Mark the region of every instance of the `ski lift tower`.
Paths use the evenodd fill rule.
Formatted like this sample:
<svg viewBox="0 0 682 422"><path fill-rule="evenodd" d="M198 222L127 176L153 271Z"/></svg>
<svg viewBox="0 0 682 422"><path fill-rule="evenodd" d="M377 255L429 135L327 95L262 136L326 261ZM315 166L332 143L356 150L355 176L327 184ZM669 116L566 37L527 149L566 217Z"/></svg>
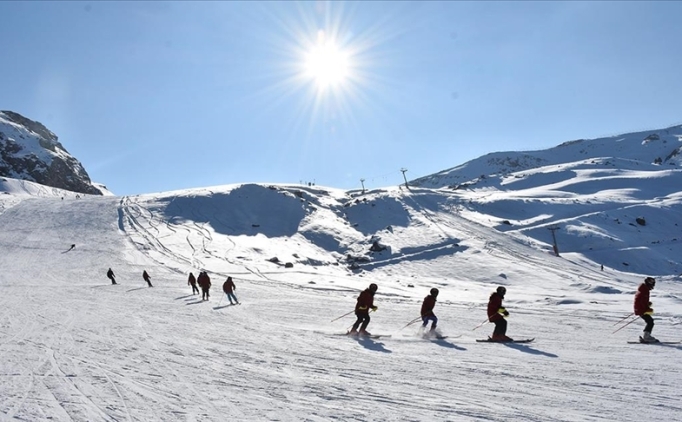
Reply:
<svg viewBox="0 0 682 422"><path fill-rule="evenodd" d="M409 190L409 187L405 174L407 170L406 168L401 168L401 170L400 170L402 173L405 181L405 185L408 190Z"/></svg>
<svg viewBox="0 0 682 422"><path fill-rule="evenodd" d="M555 232L561 228L558 226L552 226L547 228L552 232L553 245L553 249L556 256L559 257L559 252Z"/></svg>

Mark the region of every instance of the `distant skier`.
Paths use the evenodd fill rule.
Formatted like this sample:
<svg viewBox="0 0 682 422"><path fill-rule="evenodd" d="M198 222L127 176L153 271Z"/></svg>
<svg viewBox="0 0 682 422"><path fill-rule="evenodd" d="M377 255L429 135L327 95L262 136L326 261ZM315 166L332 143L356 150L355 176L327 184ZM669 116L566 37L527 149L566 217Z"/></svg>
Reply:
<svg viewBox="0 0 682 422"><path fill-rule="evenodd" d="M199 292L199 290L196 285L197 281L194 275L190 272L188 280L188 285L191 285L192 289L192 293L194 296L195 292L197 295Z"/></svg>
<svg viewBox="0 0 682 422"><path fill-rule="evenodd" d="M233 290L236 290L236 287L233 281L231 276L228 276L228 277L224 284L223 285L223 290L227 296L230 302L230 304L233 304L232 299L234 299L235 304L239 304L239 302L237 298L233 292Z"/></svg>
<svg viewBox="0 0 682 422"><path fill-rule="evenodd" d="M427 326L429 321L432 321L430 332L433 333L435 332L438 320L436 316L433 311L439 291L437 288L432 288L430 291L430 295L425 297L421 309L421 315L423 323L422 327L424 330Z"/></svg>
<svg viewBox="0 0 682 422"><path fill-rule="evenodd" d="M143 277L144 281L146 281L148 285L148 287L153 287L153 285L151 283L149 274L145 271L147 270L143 270Z"/></svg>
<svg viewBox="0 0 682 422"><path fill-rule="evenodd" d="M652 316L653 312L652 305L650 301L650 290L654 289L655 283L655 279L651 277L646 277L644 282L639 286L634 298L634 314L641 317L646 323L643 334L640 338L641 341L646 342L658 342L658 340L651 335L654 325L654 321Z"/></svg>
<svg viewBox="0 0 682 422"><path fill-rule="evenodd" d="M198 277L197 282L199 286L202 290L202 300L209 300L209 290L211 286L210 278L206 272L207 271L201 271Z"/></svg>
<svg viewBox="0 0 682 422"><path fill-rule="evenodd" d="M357 319L351 330L348 334L353 335L369 336L371 335L366 329L370 321L369 310L376 311L379 307L374 306L373 299L378 287L376 284L373 283L358 296L355 311Z"/></svg>
<svg viewBox="0 0 682 422"><path fill-rule="evenodd" d="M496 325L491 339L491 340L503 342L506 341L514 341L510 337L506 336L507 324L505 317L509 316L509 312L503 307L502 302L506 293L506 287L500 286L491 294L487 308L488 320Z"/></svg>
<svg viewBox="0 0 682 422"><path fill-rule="evenodd" d="M72 244L68 250L67 252L72 250L77 246L74 244Z"/></svg>
<svg viewBox="0 0 682 422"><path fill-rule="evenodd" d="M106 275L111 281L113 285L115 285L117 284L115 280L115 275L111 268L109 268Z"/></svg>

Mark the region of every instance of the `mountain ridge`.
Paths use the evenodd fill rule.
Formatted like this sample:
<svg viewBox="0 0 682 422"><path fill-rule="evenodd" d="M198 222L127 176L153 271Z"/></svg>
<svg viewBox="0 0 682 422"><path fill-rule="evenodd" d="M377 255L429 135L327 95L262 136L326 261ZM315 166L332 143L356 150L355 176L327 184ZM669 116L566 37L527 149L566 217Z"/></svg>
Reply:
<svg viewBox="0 0 682 422"><path fill-rule="evenodd" d="M448 187L455 188L468 186L482 177L535 168L547 165L554 165L588 159L605 158L627 158L650 164L681 166L682 162L682 124L662 129L628 133L601 138L567 141L549 149L517 152L512 151L502 152L492 152L457 166L409 181L409 185L434 188Z"/></svg>
<svg viewBox="0 0 682 422"><path fill-rule="evenodd" d="M92 183L87 172L80 162L69 153L58 140L57 136L42 124L11 111L0 111L0 176L36 182L46 186L63 189L79 193L101 195L104 193Z"/></svg>

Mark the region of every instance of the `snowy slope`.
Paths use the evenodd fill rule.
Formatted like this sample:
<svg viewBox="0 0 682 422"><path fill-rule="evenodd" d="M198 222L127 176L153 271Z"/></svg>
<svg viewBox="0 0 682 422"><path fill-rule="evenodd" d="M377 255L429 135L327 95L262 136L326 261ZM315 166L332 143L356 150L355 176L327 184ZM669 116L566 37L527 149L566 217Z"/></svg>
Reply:
<svg viewBox="0 0 682 422"><path fill-rule="evenodd" d="M584 139L566 142L556 147L543 150L522 152L496 152L488 154L453 168L410 181L410 185L434 188L449 186L457 188L475 186L477 182L488 177L504 175L515 172L547 166L579 162L588 162L594 159L605 162L605 166L618 166L608 159L627 160L631 162L630 167L634 166L645 170L652 169L652 166L679 167L682 163L682 125L664 129L631 133L611 137L588 140Z"/></svg>
<svg viewBox="0 0 682 422"><path fill-rule="evenodd" d="M664 267L652 239L673 231L679 215L680 196L665 187L678 182L678 173L665 170L650 178L635 177L637 191L656 193L642 198L624 183L637 169L599 175L578 164L571 171L613 187L596 191L578 176L561 178L558 167L517 174L484 189L384 189L362 194L318 187L235 185L126 197L23 196L5 184L0 219L0 414L5 420L68 421L374 420L379 421L619 421L646 418L670 421L680 419L679 380L682 370L682 345L630 345L644 326L639 320L613 335L614 323L632 311L632 295L644 275L656 274L659 283L652 293L658 338L681 340L679 311L682 296L677 260ZM497 285L507 285L506 307L511 311L509 336L537 338L529 345L480 344L473 341L491 333L490 325L471 331L484 320L487 297ZM340 336L355 319L331 320L352 310L358 293L373 281L380 286L369 330L392 337L359 340ZM432 286L442 290L436 310L446 340L430 341L419 338L415 326L400 329L419 314L420 303ZM187 273L206 269L213 279L212 300L202 303L187 285ZM642 252L628 255L628 267L607 265L604 272L590 254L587 238L605 258L635 247ZM218 292L227 275L234 277L241 306L229 306ZM553 256L545 224L560 223L561 257ZM627 207L645 207L647 226L630 226L632 217L641 213ZM112 286L104 275L111 266L120 284ZM520 183L517 194L500 189L502 183ZM149 289L140 277L146 268L155 286ZM665 245L680 257L679 242L670 240ZM368 251L375 241L388 248L380 253ZM618 238L615 246L597 240L602 237ZM565 206L562 198L573 200L577 211Z"/></svg>

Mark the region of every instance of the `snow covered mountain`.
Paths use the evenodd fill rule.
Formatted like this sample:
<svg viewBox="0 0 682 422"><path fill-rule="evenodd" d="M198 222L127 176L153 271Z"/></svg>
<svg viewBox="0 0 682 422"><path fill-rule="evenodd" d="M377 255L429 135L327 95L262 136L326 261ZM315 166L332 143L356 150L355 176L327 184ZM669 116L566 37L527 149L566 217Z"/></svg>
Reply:
<svg viewBox="0 0 682 422"><path fill-rule="evenodd" d="M396 421L620 421L640 419L679 420L679 379L682 374L682 344L634 345L644 323L631 315L634 292L645 276L656 276L657 286L651 293L656 322L654 336L664 340L680 340L682 289L682 182L672 137L647 159L640 156L634 143L623 143L623 157L608 155L609 146L589 147L588 140L556 148L574 152L563 161L551 154L535 166L478 169L455 190L451 184L346 191L318 186L238 184L123 197L85 195L7 177L0 181L0 419L50 421L249 421L253 420L312 421L345 420ZM486 321L487 298L496 287L505 285L510 337L536 337L531 344L484 344L474 341L492 333ZM369 330L384 337L353 339L343 335L354 319L355 298L372 282L379 285ZM433 286L441 290L435 310L444 340L425 339L410 321L418 318L422 300ZM210 301L200 301L187 284L187 275L206 269L213 281ZM227 275L233 277L241 306L230 306L220 292ZM572 146L583 143L584 150L601 150L597 156L584 156ZM109 267L116 273L117 286L104 276ZM143 269L151 275L153 289L142 280Z"/></svg>
<svg viewBox="0 0 682 422"><path fill-rule="evenodd" d="M632 297L644 275L657 275L658 283L652 294L656 318L655 336L665 340L680 340L682 281L648 251L657 245L639 246L624 270L599 265L579 249L585 239L558 234L563 253L555 257L548 244L519 232L498 230L499 217L487 213L489 204L499 205L514 222L527 212L548 218L567 212L562 202L543 202L556 183L551 173L535 172L536 185L548 186L495 200L476 190L386 188L365 193L306 186L241 184L127 197L85 195L79 198L24 181L7 179L0 184L0 225L0 415L7 420L54 421L317 421L340 420L385 421L632 421L644 414L653 420L678 420L682 346L627 344L641 333L644 323L631 317ZM532 344L482 344L474 341L491 333L490 323L474 330L485 321L487 296L499 285L507 286L506 307L510 312L508 334L514 338L536 337ZM353 339L342 335L352 322L356 296L372 282L379 285L369 331L386 336L378 339ZM419 316L421 301L433 286L441 289L436 310L444 340L425 340L409 322ZM191 294L186 275L204 269L214 282L209 302ZM626 245L640 245L641 230L658 226L648 219L646 226L619 225L609 235ZM658 199L659 218L679 216L679 195ZM220 292L227 275L234 277L241 306L230 306ZM627 190L613 190L608 197L612 206L633 200ZM661 184L659 179L638 179L638 188L645 191ZM584 225L582 233L603 236L601 226ZM112 267L118 284L113 286L104 274ZM151 275L153 289L142 280L143 269ZM603 253L622 253L606 242ZM599 209L603 205L582 203L578 207Z"/></svg>
<svg viewBox="0 0 682 422"><path fill-rule="evenodd" d="M660 130L634 133L600 139L571 141L547 150L526 152L501 152L489 154L454 168L412 181L409 185L451 191L468 200L458 203L458 211L465 215L470 211L485 216L480 223L547 248L553 243L552 233L556 234L560 252L574 252L606 266L639 273L678 274L682 272L681 248L682 230L680 199L682 195L682 125ZM632 267L635 256L647 258L643 267Z"/></svg>
<svg viewBox="0 0 682 422"><path fill-rule="evenodd" d="M10 111L0 111L0 176L37 182L43 185L67 190L80 193L101 195L102 191L92 184L87 173L79 161L69 154L58 140L57 136L40 123Z"/></svg>
<svg viewBox="0 0 682 422"><path fill-rule="evenodd" d="M471 187L488 178L503 178L511 173L555 165L584 162L615 169L626 163L628 167L637 166L643 170L682 165L682 124L664 129L619 135L611 137L588 140L583 139L565 142L556 147L544 150L521 152L496 152L485 155L461 165L410 181L410 185L424 187L437 188L449 186L454 189Z"/></svg>

